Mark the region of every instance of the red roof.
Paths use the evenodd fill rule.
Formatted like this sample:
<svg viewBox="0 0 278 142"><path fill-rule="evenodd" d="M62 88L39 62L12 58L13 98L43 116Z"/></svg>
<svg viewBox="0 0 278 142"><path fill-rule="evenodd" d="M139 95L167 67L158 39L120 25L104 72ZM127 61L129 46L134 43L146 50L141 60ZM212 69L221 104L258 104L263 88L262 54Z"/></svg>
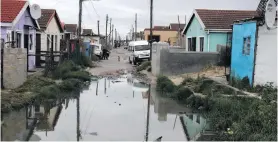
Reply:
<svg viewBox="0 0 278 142"><path fill-rule="evenodd" d="M259 15L257 11L236 10L216 10L200 9L196 9L196 11L207 29L231 29L231 25L232 25L234 21L248 18L252 18Z"/></svg>
<svg viewBox="0 0 278 142"><path fill-rule="evenodd" d="M17 16L21 10L24 6L27 1L21 0L1 0L1 22L6 23L10 23L14 21L14 20Z"/></svg>
<svg viewBox="0 0 278 142"><path fill-rule="evenodd" d="M62 24L57 13L55 9L41 9L42 14L40 18L38 20L39 26L40 24L41 29L46 29L48 25L52 19L52 18L56 18L57 22L58 25L61 31L63 31L63 29L64 29Z"/></svg>

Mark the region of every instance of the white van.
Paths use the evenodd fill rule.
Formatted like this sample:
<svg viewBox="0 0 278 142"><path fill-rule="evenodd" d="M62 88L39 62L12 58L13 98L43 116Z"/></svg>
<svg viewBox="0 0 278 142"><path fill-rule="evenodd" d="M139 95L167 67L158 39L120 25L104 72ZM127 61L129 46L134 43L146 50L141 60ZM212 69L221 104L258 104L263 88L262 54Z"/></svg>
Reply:
<svg viewBox="0 0 278 142"><path fill-rule="evenodd" d="M94 54L100 58L102 57L102 45L101 44L91 43L91 47L92 46L94 50Z"/></svg>
<svg viewBox="0 0 278 142"><path fill-rule="evenodd" d="M129 57L129 62L134 64L135 66L138 62L142 62L144 60L150 60L150 47L148 41L144 40L140 41L134 41L131 45L131 49L132 53Z"/></svg>

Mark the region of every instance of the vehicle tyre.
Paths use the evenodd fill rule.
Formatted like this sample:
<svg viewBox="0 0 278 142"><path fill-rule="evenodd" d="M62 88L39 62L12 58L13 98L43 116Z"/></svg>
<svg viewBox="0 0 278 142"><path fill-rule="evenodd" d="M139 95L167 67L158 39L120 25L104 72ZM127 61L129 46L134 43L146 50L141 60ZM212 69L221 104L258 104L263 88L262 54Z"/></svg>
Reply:
<svg viewBox="0 0 278 142"><path fill-rule="evenodd" d="M129 63L132 64L132 60L131 62L130 57L129 58Z"/></svg>
<svg viewBox="0 0 278 142"><path fill-rule="evenodd" d="M133 58L133 65L136 65L137 63L136 59Z"/></svg>

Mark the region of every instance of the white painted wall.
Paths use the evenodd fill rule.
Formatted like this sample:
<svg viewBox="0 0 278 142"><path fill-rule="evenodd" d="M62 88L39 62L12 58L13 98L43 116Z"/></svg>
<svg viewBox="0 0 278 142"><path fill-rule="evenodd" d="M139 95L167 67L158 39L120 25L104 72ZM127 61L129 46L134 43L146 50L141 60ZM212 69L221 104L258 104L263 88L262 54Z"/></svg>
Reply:
<svg viewBox="0 0 278 142"><path fill-rule="evenodd" d="M276 87L277 85L277 29L268 30L266 26L266 25L259 27L257 52L256 57L255 73L254 80L254 85L261 84L265 84L268 82L273 82Z"/></svg>
<svg viewBox="0 0 278 142"><path fill-rule="evenodd" d="M41 34L41 47L42 51L47 51L47 34L51 35L55 35L53 36L57 35L57 51L60 51L60 41L62 32L61 34L59 27L55 18L53 17L48 25L48 26L44 32L44 33ZM54 44L55 42L55 36L54 38ZM55 50L55 45L54 47L54 52ZM50 35L50 39L51 41L51 37ZM50 47L51 49L51 45L50 43Z"/></svg>

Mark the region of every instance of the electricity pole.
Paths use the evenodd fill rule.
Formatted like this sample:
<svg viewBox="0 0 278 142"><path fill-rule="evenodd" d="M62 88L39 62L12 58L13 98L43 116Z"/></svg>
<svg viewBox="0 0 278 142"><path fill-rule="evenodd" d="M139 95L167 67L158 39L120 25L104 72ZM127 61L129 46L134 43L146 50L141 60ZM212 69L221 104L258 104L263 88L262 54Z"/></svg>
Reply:
<svg viewBox="0 0 278 142"><path fill-rule="evenodd" d="M110 26L109 39L109 47L111 43L111 34L112 28L111 30L112 26L112 18L110 18Z"/></svg>
<svg viewBox="0 0 278 142"><path fill-rule="evenodd" d="M82 1L84 0L79 0L79 17L78 21L79 19L78 24L78 37L80 40L81 34L81 30L82 16Z"/></svg>
<svg viewBox="0 0 278 142"><path fill-rule="evenodd" d="M114 36L114 24L112 24L112 34L111 32L112 38L112 49L114 46L114 38L113 40Z"/></svg>
<svg viewBox="0 0 278 142"><path fill-rule="evenodd" d="M108 13L106 16L106 26L105 39L105 45L107 50L107 44L108 46L107 41L107 28L108 24L107 26L108 22Z"/></svg>
<svg viewBox="0 0 278 142"><path fill-rule="evenodd" d="M98 37L100 34L99 23L99 19L97 22L98 30Z"/></svg>
<svg viewBox="0 0 278 142"><path fill-rule="evenodd" d="M150 51L151 49L150 54L150 58L152 61L152 49L153 35L153 0L150 0Z"/></svg>
<svg viewBox="0 0 278 142"><path fill-rule="evenodd" d="M135 15L135 35L134 36L136 42L137 34L137 12Z"/></svg>

